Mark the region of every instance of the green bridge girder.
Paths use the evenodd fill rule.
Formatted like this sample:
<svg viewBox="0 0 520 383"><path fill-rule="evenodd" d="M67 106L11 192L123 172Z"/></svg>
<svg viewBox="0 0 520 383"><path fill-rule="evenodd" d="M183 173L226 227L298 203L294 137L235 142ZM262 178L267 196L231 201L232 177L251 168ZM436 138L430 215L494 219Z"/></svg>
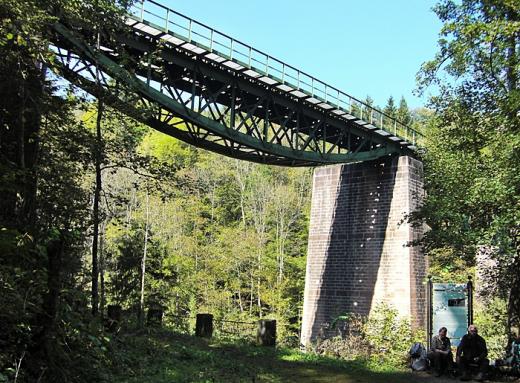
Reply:
<svg viewBox="0 0 520 383"><path fill-rule="evenodd" d="M145 0L126 20L126 30L113 36L101 35L99 47L89 42L93 39L83 28L79 33L60 23L56 24L54 41L57 60L55 66L61 75L74 84L128 115L158 130L196 146L232 157L255 162L287 166L309 166L367 161L391 154L415 154L420 137L418 133L371 107L287 65L188 18L151 0ZM150 12L144 8L147 3L166 11L163 28L152 21L161 20L158 11ZM180 26L175 17L188 22L185 35L172 30ZM219 52L227 47L217 36L223 36L230 41L229 54ZM204 37L200 29L193 26L201 26L209 31L209 37ZM262 55L267 61L263 69L259 69ZM202 37L209 39L205 45Z"/></svg>

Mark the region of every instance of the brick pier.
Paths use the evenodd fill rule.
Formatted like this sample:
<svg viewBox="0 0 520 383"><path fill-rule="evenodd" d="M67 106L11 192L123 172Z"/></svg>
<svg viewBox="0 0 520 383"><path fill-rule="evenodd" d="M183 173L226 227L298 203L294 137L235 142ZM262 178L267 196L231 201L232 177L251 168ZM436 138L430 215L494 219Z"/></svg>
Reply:
<svg viewBox="0 0 520 383"><path fill-rule="evenodd" d="M312 202L307 261L301 343L306 345L320 334L332 335L331 331L324 330L324 325L340 315L348 312L368 315L378 302L384 302L396 308L403 317L409 318L415 326L424 326L426 305L426 297L424 284L426 261L418 247L405 247L406 243L422 235L422 228L414 228L402 221L406 213L413 211L423 197L422 162L407 156L393 156L370 162L348 165L340 165L317 168L314 173Z"/></svg>

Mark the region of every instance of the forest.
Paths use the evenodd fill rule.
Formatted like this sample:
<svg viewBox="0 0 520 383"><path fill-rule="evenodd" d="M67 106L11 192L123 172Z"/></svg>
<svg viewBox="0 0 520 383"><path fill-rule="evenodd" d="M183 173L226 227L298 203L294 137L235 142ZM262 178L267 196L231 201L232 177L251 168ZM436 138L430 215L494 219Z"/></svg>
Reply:
<svg viewBox="0 0 520 383"><path fill-rule="evenodd" d="M102 373L121 362L113 348L108 346L107 315L109 307L121 306L124 324L134 332L146 326L148 310L161 310L164 326L178 332L190 332L196 313L212 313L217 320L250 322L263 318L277 319L279 344L297 349L302 307L313 169L275 167L242 161L201 150L143 125L61 79L54 71L49 29L58 18L80 21L109 30L119 28L128 0L0 0L0 239L0 382L103 381ZM424 163L427 198L421 208L406 218L414 224L428 224L429 230L416 245L424 248L432 276L460 283L478 271L486 287L479 323L490 328L489 335L507 340L520 326L520 3L513 1L441 0L434 9L443 24L437 55L417 70L418 92L435 85L439 92L424 108L409 110L406 100L390 98L381 110L424 133L427 139L420 155ZM478 268L479 253L493 260L493 267Z"/></svg>

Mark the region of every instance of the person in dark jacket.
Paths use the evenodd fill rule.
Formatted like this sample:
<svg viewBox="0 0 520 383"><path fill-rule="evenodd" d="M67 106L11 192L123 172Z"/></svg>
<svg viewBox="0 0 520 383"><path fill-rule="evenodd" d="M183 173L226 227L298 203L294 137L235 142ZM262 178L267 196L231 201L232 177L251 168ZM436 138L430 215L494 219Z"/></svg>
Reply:
<svg viewBox="0 0 520 383"><path fill-rule="evenodd" d="M431 345L430 349L427 355L428 358L432 363L436 376L441 376L444 372L452 370L453 356L451 350L451 345L450 340L447 336L447 328L442 326L439 330L438 335L436 335L432 338Z"/></svg>
<svg viewBox="0 0 520 383"><path fill-rule="evenodd" d="M474 378L479 381L484 380L484 375L486 374L489 364L489 360L485 357L487 357L488 352L485 340L480 336L478 334L478 328L472 324L468 328L468 333L462 337L461 341L457 349L456 358L462 375L460 380L467 381L471 379L470 372L471 365L472 366L478 367L478 375Z"/></svg>

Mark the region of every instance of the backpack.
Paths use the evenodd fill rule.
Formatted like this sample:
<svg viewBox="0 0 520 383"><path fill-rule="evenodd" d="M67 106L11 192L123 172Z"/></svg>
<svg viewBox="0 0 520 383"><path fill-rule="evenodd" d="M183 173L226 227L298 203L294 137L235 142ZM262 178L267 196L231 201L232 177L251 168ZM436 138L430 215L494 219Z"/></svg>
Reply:
<svg viewBox="0 0 520 383"><path fill-rule="evenodd" d="M426 350L422 343L416 342L411 347L409 351L409 354L411 358L419 358L422 356L426 356Z"/></svg>
<svg viewBox="0 0 520 383"><path fill-rule="evenodd" d="M427 357L426 358L427 353L425 348L421 343L417 342L412 345L409 351L410 359L410 368L414 371L424 371L428 369L429 365Z"/></svg>

